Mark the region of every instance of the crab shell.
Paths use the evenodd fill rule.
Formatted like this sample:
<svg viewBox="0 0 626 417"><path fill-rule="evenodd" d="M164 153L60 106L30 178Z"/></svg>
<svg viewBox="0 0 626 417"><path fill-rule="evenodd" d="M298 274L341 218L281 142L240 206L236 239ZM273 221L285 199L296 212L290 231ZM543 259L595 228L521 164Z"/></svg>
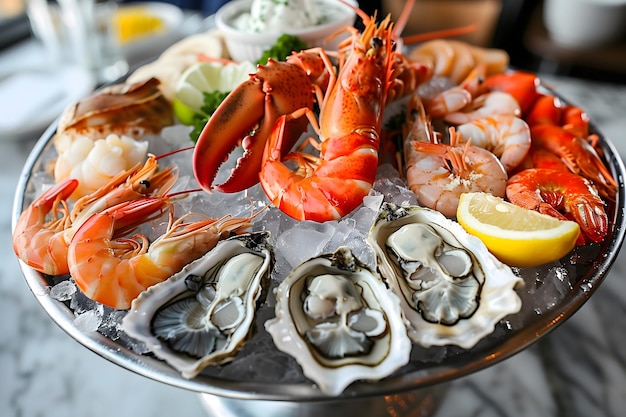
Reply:
<svg viewBox="0 0 626 417"><path fill-rule="evenodd" d="M166 361L186 378L193 378L208 366L230 362L252 333L257 305L269 282L272 257L268 244L269 232L260 232L236 236L220 242L208 253L165 281L151 287L139 295L133 302L130 310L122 322L123 330L130 336L144 343L159 358Z"/></svg>
<svg viewBox="0 0 626 417"><path fill-rule="evenodd" d="M302 368L304 375L315 382L323 393L338 396L348 385L357 380L376 380L384 378L408 362L412 345L402 318L398 298L388 290L378 274L372 271L356 259L348 248L343 247L331 254L323 254L298 265L276 290L276 317L267 321L265 326L278 349L293 356Z"/></svg>
<svg viewBox="0 0 626 417"><path fill-rule="evenodd" d="M453 344L469 350L484 337L493 332L496 324L503 318L520 310L521 301L514 288L524 282L506 265L493 256L479 239L469 234L457 223L447 218L437 211L417 206L402 207L384 202L378 218L369 233L368 242L375 250L379 271L393 292L400 298L402 311L409 324L409 337L416 343L426 347Z"/></svg>

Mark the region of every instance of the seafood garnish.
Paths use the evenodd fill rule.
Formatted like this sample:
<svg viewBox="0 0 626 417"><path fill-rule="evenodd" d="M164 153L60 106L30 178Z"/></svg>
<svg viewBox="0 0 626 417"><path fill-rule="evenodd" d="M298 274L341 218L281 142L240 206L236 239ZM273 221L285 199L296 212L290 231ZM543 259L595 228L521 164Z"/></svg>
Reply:
<svg viewBox="0 0 626 417"><path fill-rule="evenodd" d="M372 271L355 258L349 248L343 247L331 254L324 254L302 263L281 283L276 292L276 317L267 321L264 326L271 335L278 349L293 356L301 366L305 375L316 383L325 394L338 395L350 384L357 380L376 380L384 378L408 362L411 349L411 345L400 310L400 303L397 297L388 290L378 274Z"/></svg>
<svg viewBox="0 0 626 417"><path fill-rule="evenodd" d="M521 300L513 289L523 282L510 268L499 261L491 254L480 240L470 235L457 223L448 219L437 211L417 206L400 207L390 203L384 203L367 240L375 250L380 271L390 288L400 299L403 312L409 323L409 336L414 342L426 347L451 344L469 349L494 330L494 326L503 318L520 310Z"/></svg>
<svg viewBox="0 0 626 417"><path fill-rule="evenodd" d="M222 364L233 360L237 350L243 346L254 328L256 308L269 282L272 259L272 254L267 242L270 233L260 232L232 237L217 244L215 248L165 281L149 288L133 301L131 309L123 320L122 327L128 335L145 343L156 356L170 364L186 378L193 378L208 366Z"/></svg>

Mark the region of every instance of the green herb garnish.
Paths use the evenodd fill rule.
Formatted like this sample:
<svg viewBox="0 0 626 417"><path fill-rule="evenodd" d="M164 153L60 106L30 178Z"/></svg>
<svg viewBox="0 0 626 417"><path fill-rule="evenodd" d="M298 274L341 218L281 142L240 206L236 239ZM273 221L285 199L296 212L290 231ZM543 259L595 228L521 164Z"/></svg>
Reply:
<svg viewBox="0 0 626 417"><path fill-rule="evenodd" d="M309 47L300 38L294 35L284 34L277 39L275 44L268 49L264 51L261 57L256 63L263 65L267 64L269 58L279 61L285 61L287 57L291 55L293 51L298 52Z"/></svg>
<svg viewBox="0 0 626 417"><path fill-rule="evenodd" d="M193 124L193 129L190 133L190 137L192 141L196 142L201 132L211 116L230 92L212 91L214 92L203 92L203 99L204 103L201 109L201 113L195 113L192 120Z"/></svg>

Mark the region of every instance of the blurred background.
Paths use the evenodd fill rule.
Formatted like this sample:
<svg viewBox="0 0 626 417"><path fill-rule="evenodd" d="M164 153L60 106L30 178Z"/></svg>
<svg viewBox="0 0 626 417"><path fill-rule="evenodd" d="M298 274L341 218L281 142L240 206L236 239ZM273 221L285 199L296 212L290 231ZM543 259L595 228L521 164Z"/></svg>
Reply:
<svg viewBox="0 0 626 417"><path fill-rule="evenodd" d="M626 83L626 0L417 0L405 35L476 23L478 30L462 38L474 44L505 49L510 54L512 67L551 74L572 76L586 79ZM0 0L0 50L32 35L25 12L27 0ZM162 0L186 11L194 11L207 16L215 12L225 0ZM360 0L361 7L369 13L377 10L397 16L405 2L398 0Z"/></svg>

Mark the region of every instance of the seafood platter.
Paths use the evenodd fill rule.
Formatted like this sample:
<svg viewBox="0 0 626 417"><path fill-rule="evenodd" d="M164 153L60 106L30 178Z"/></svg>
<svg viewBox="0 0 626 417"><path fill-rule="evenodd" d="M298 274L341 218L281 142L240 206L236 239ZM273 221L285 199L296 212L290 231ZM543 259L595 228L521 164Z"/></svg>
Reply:
<svg viewBox="0 0 626 417"><path fill-rule="evenodd" d="M365 29L347 29L336 50L303 49L258 65L232 61L218 29L192 36L169 48L153 62L68 107L35 146L24 169L14 204L13 243L28 285L49 315L76 340L101 356L141 375L186 389L236 399L299 401L378 396L415 390L477 371L519 352L568 318L593 294L616 258L624 237L624 167L613 145L590 122L583 109L555 95L535 74L509 69L507 53L448 39L427 39L399 48L399 30L389 17L381 19L356 12ZM201 88L216 89L215 76L230 86L192 140ZM473 209L479 205L494 212L484 218ZM509 227L512 218L529 220Z"/></svg>

